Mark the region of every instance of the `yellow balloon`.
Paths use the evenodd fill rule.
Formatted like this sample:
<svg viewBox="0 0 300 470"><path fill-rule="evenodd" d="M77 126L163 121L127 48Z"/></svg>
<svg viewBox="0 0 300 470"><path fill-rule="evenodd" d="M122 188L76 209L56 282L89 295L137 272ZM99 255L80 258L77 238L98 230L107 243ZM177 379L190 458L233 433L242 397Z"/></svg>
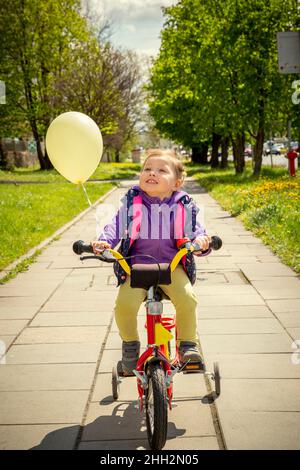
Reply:
<svg viewBox="0 0 300 470"><path fill-rule="evenodd" d="M79 112L67 112L60 115L51 122L46 135L46 146L49 157L53 165L60 174L70 181L77 184L85 182L93 173L99 164L103 150L103 142L100 130L96 123L88 116Z"/></svg>

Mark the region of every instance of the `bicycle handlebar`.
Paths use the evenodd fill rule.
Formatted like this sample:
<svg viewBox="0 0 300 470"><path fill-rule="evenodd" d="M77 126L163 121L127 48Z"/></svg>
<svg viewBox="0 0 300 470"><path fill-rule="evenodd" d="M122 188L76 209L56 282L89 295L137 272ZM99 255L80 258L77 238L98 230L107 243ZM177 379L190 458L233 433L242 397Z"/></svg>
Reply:
<svg viewBox="0 0 300 470"><path fill-rule="evenodd" d="M131 256L123 257L119 252L112 249L106 249L99 255L95 255L91 244L85 244L81 239L73 243L73 250L75 254L80 255L85 252L94 254L93 256L81 257L80 260L89 259L98 259L105 262L112 263L118 261L125 271L129 276L131 269L125 259L133 258ZM193 243L189 238L185 238L177 241L177 245L179 250L174 257L170 264L172 273L176 267L183 256L184 256L189 252L193 252L202 251L200 247L197 243ZM221 248L222 244L222 240L217 236L212 236L209 245L209 249L217 250ZM156 259L152 255L151 258Z"/></svg>

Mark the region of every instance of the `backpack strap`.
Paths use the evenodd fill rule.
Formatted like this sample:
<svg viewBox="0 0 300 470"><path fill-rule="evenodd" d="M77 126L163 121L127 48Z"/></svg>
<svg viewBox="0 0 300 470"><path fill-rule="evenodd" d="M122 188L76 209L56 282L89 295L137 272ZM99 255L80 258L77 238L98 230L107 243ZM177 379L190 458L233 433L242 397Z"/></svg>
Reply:
<svg viewBox="0 0 300 470"><path fill-rule="evenodd" d="M132 210L132 214L131 231L128 226L130 239L130 243L129 248L132 244L138 237L139 232L141 227L142 217L142 195L138 195L133 197L133 203L129 210Z"/></svg>

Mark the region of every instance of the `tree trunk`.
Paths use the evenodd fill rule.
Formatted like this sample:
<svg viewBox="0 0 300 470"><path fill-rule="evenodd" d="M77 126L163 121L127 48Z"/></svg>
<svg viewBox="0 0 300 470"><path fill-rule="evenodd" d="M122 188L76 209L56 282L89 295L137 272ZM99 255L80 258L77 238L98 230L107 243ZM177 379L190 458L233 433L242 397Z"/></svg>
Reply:
<svg viewBox="0 0 300 470"><path fill-rule="evenodd" d="M5 167L5 161L4 150L2 144L2 138L0 138L0 168L3 167L1 168Z"/></svg>
<svg viewBox="0 0 300 470"><path fill-rule="evenodd" d="M223 137L221 143L221 150L222 154L221 161L221 168L225 169L226 168L228 167L228 155L229 141L229 137Z"/></svg>
<svg viewBox="0 0 300 470"><path fill-rule="evenodd" d="M217 168L219 165L218 156L218 152L221 141L221 137L220 135L213 132L212 139L212 151L210 163L211 163L211 168Z"/></svg>
<svg viewBox="0 0 300 470"><path fill-rule="evenodd" d="M193 144L192 149L192 161L193 163L206 164L208 163L208 145L205 141L204 143Z"/></svg>
<svg viewBox="0 0 300 470"><path fill-rule="evenodd" d="M115 152L115 162L119 163L120 161L120 152L121 151L117 150Z"/></svg>
<svg viewBox="0 0 300 470"><path fill-rule="evenodd" d="M253 171L253 175L259 176L261 169L262 164L263 146L265 134L264 129L264 120L260 118L258 131L255 140L255 142L253 150L253 158L254 162Z"/></svg>
<svg viewBox="0 0 300 470"><path fill-rule="evenodd" d="M44 158L46 169L49 170L54 168L52 163L49 158L49 155L48 155L46 147L45 148L45 153Z"/></svg>
<svg viewBox="0 0 300 470"><path fill-rule="evenodd" d="M44 170L46 169L46 164L43 153L41 145L40 137L37 129L36 122L34 121L30 121L32 132L36 143L37 153L41 169Z"/></svg>
<svg viewBox="0 0 300 470"><path fill-rule="evenodd" d="M244 133L238 135L234 138L232 138L233 152L234 162L236 174L244 173L243 172L245 164L244 150L245 146L245 137Z"/></svg>

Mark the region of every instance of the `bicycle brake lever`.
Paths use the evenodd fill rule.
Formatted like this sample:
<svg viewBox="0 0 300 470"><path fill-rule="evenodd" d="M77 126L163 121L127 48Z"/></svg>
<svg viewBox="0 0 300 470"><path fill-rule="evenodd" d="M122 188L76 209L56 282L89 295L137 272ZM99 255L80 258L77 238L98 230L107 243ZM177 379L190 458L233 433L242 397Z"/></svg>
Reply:
<svg viewBox="0 0 300 470"><path fill-rule="evenodd" d="M81 256L80 259L81 261L89 259L98 259L102 260L101 259L99 256L95 255L91 256Z"/></svg>

